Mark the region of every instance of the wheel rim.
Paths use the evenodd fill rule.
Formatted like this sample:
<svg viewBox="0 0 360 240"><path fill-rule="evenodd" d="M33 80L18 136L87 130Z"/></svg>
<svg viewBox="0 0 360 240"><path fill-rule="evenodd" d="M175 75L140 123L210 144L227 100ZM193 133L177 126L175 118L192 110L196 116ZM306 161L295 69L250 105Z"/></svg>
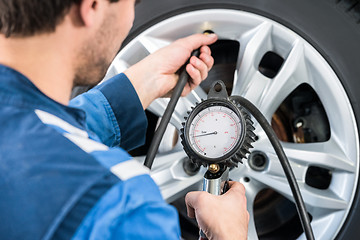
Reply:
<svg viewBox="0 0 360 240"><path fill-rule="evenodd" d="M300 85L305 83L312 87L323 104L329 123L331 136L327 141L322 142L301 144L284 142L282 144L292 166L308 210L312 217L312 225L316 239L333 239L341 228L350 210L357 186L359 162L358 133L354 115L347 95L336 75L324 58L306 41L291 30L276 22L258 15L241 11L217 9L190 12L175 16L159 23L146 30L131 41L119 52L109 69L106 79L124 70L149 54L179 38L210 29L218 34L222 38L240 41L240 51L237 62L232 91L232 95L242 95L257 106L270 122L277 109L287 96ZM183 118L190 107L206 98L206 93L199 87L180 100L173 115L152 169L152 177L159 186L164 198L170 203L191 190L199 189L205 169L190 177L183 169L183 161L186 157L179 140L173 147L174 132L182 127ZM245 185L249 212L253 217L253 204L258 193L269 187L292 201L292 196L282 169L270 144L260 126L256 125L256 133L259 138L253 149L265 153L270 160L264 171L254 171L247 162L230 172L230 176L233 180L240 181ZM332 171L331 185L323 191L307 185L305 179L309 166L323 167ZM258 66L263 56L270 51L274 51L285 59L276 77L270 79L259 72ZM168 99L158 99L153 102L147 110L161 117L167 105ZM251 216L249 226L249 239L258 239L254 218ZM138 160L143 161L144 157L139 156ZM305 238L303 233L298 239Z"/></svg>

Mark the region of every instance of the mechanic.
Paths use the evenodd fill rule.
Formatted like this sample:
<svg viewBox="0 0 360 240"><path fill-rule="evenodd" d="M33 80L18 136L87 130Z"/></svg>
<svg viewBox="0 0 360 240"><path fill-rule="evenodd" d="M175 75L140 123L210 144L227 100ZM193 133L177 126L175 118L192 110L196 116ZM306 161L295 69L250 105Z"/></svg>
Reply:
<svg viewBox="0 0 360 240"><path fill-rule="evenodd" d="M181 39L149 56L120 74L70 101L70 96L73 86L90 85L95 86L104 76L107 69L133 24L135 0L0 0L0 156L0 239L180 239L180 233L177 212L162 199L159 189L148 174L149 170L133 159L126 151L143 144L147 124L144 110L154 99L168 94L175 85L178 77L175 72L186 62L193 50L201 47L200 58L192 57L186 69L194 81L184 89L183 96L205 79L214 62L208 45L217 41L217 36L197 34ZM240 183L232 182L230 190L222 196L214 196L204 192L190 192L186 197L188 215L197 219L199 225L210 239L246 239L249 215L246 209L245 189Z"/></svg>

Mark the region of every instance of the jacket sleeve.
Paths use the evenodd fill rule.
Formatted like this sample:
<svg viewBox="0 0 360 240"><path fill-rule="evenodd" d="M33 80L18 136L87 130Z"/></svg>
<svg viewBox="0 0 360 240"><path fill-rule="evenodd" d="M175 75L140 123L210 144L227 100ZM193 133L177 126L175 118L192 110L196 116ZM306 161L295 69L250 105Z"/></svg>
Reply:
<svg viewBox="0 0 360 240"><path fill-rule="evenodd" d="M78 228L72 240L80 240L87 239L92 240L99 239L118 240L116 239L130 240L134 239L139 240L176 240L180 239L180 229L178 215L176 209L172 206L168 205L162 198L158 188L148 175L141 175L128 180L120 182L107 192L92 210L88 214Z"/></svg>
<svg viewBox="0 0 360 240"><path fill-rule="evenodd" d="M86 123L89 130L97 135L104 144L110 147L119 146L126 150L130 150L144 144L147 125L147 119L141 103L135 90L131 83L125 74L120 74L103 83L91 90L72 99L69 105L75 107L82 109L86 112Z"/></svg>

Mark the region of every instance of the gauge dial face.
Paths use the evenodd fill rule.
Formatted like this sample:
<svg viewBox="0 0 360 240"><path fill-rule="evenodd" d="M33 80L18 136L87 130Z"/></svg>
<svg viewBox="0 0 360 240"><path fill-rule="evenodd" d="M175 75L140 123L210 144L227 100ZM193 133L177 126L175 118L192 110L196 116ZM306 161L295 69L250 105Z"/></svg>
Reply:
<svg viewBox="0 0 360 240"><path fill-rule="evenodd" d="M192 120L189 127L188 135L191 148L201 156L214 159L220 158L224 156L234 149L234 148L240 140L242 128L241 121L238 115L231 109L225 106L219 105L217 106L211 106L200 111Z"/></svg>

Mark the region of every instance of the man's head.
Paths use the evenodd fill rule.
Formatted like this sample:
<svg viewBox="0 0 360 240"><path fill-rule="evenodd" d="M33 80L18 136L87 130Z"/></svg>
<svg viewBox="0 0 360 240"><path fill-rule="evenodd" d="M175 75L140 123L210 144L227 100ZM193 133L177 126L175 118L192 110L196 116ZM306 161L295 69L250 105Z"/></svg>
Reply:
<svg viewBox="0 0 360 240"><path fill-rule="evenodd" d="M53 32L58 24L61 23L64 17L69 11L70 7L74 4L80 4L82 0L0 0L0 32L7 37L14 36L21 36L19 37L29 36L40 33L49 32ZM111 2L116 2L119 0L108 0Z"/></svg>
<svg viewBox="0 0 360 240"><path fill-rule="evenodd" d="M64 34L72 33L67 36L72 39L77 46L74 51L77 55L73 67L75 70L74 85L93 85L102 79L108 67L129 31L132 25L134 14L134 6L135 0L0 0L0 33L7 38L20 38L24 39L44 35L51 35L63 30L63 25L66 25Z"/></svg>
<svg viewBox="0 0 360 240"><path fill-rule="evenodd" d="M107 5L105 15L102 20L99 20L99 23L93 22L95 18L90 15L92 14L87 14L88 17L84 16L83 20L87 26L95 25L93 35L88 38L78 50L78 58L79 62L76 66L76 73L74 81L74 86L95 85L105 76L106 71L117 52L120 48L121 44L131 29L134 18L134 8L135 0L119 0L119 2L112 4L108 2L102 5ZM86 15L86 13L81 13L82 15ZM82 0L85 1L93 1L91 0ZM80 12L84 12L84 10L80 10Z"/></svg>

